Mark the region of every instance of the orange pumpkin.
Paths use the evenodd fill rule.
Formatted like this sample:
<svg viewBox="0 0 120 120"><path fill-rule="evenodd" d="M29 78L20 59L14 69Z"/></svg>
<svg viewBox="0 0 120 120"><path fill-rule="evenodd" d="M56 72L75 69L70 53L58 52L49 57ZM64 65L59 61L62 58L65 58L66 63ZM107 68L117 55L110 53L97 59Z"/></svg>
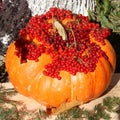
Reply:
<svg viewBox="0 0 120 120"><path fill-rule="evenodd" d="M86 73L77 71L74 75L70 72L61 68L59 71L59 75L61 78L60 80L56 77L45 75L43 71L46 69L45 66L52 63L55 57L51 57L58 51L62 51L58 54L64 52L64 49L61 50L61 46L59 49L52 49L52 44L48 43L45 44L45 37L43 41L42 38L36 37L35 37L32 32L32 36L28 31L24 34L20 33L20 38L21 38L25 41L33 41L29 43L31 44L35 44L36 46L41 45L45 46L45 51L38 56L36 60L31 60L27 58L24 64L24 59L22 62L22 53L25 49L18 55L16 55L16 52L18 52L17 44L17 40L10 44L7 51L5 60L7 72L8 72L9 78L12 83L17 91L24 95L28 97L30 97L36 100L40 103L44 105L48 108L61 108L62 105L66 109L73 106L87 102L100 96L106 90L110 83L112 75L115 69L116 61L115 51L108 40L104 38L104 45L100 42L91 34L91 30L86 34L89 34L88 37L91 45L93 43L99 46L101 51L103 51L107 57L103 56L99 57L98 61L96 62L96 66L94 70L93 71L89 71ZM94 23L92 23L85 19L88 17L82 17L82 21L78 22L79 18L75 16L69 11L70 16L69 18L65 16L66 17L57 18L57 25L53 24L53 18L47 18L46 21L44 20L47 25L51 26L50 28L46 29L48 32L48 39L53 33L53 36L57 34L62 40L67 34L68 36L68 32L64 33L66 30L67 32L66 26L70 23L79 25L80 24L88 26ZM68 11L62 9L53 8L52 10L43 16L49 15L53 16L53 14L51 15L53 9L55 18L58 16L57 13L58 12L62 14L68 12ZM33 21L38 20L39 15L32 18L31 19L26 28L23 29L23 31L29 27L30 26L34 27L33 26ZM74 28L73 28L71 33L72 34L74 39L76 36L74 32ZM82 54L82 57L88 54L85 49ZM39 27L37 22L34 22L35 26ZM50 54L47 50L50 48L52 52ZM20 51L22 48L24 46L20 46ZM73 42L77 41L77 37ZM76 29L82 29L78 27L77 27ZM72 47L68 47L69 50ZM60 34L61 30L63 30L62 33L61 32ZM98 50L96 54L97 55L98 54ZM99 27L99 29L103 29L101 28ZM62 41L65 41L66 37L65 39ZM66 39L70 39L72 38L68 38ZM77 21L77 23L74 22Z"/></svg>

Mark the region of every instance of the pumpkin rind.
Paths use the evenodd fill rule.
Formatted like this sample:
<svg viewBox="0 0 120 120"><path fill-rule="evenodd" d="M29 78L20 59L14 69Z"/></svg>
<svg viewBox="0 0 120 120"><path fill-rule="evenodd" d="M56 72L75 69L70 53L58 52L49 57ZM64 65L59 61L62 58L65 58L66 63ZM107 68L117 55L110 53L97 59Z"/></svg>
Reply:
<svg viewBox="0 0 120 120"><path fill-rule="evenodd" d="M77 75L76 76L70 75L70 73L63 71L61 71L61 73L62 79L60 80L46 76L43 75L42 70L44 69L44 65L50 62L51 60L50 56L45 54L44 54L40 57L39 58L39 62L31 61L27 61L27 63L20 64L20 58L17 57L14 52L15 52L15 48L14 41L9 47L7 51L6 58L6 68L8 72L10 80L18 91L22 94L26 96L34 98L34 99L43 104L47 106L57 107L64 102L76 100L78 100L81 102L87 102L92 99L94 99L100 96L107 88L110 83L111 78L115 68L115 54L109 42L105 42L109 44L105 46L108 46L107 50L111 49L110 53L107 53L111 55L110 56L109 61L108 61L104 58L103 57L99 59L96 70L94 72L90 72L86 74L82 73L77 73ZM113 63L109 62L113 60Z"/></svg>
<svg viewBox="0 0 120 120"><path fill-rule="evenodd" d="M47 107L55 107L57 108L63 104L71 103L72 105L70 106L74 106L79 103L79 104L87 102L98 97L103 94L103 93L107 88L111 82L111 78L114 72L116 63L116 59L115 52L112 46L108 40L104 38L105 45L103 45L94 38L93 38L91 34L88 35L90 42L90 43L94 43L100 46L100 50L101 50L105 53L106 57L102 56L99 58L94 71L89 71L86 73L82 72L78 72L74 75L69 72L62 70L60 70L60 74L61 80L48 76L44 75L43 72L45 70L45 66L53 61L52 57L48 54L47 53L43 53L39 56L37 61L26 59L26 63L21 63L21 58L14 53L17 51L16 46L16 41L10 44L7 51L5 59L6 68L9 76L9 78L12 83L18 92L28 97L30 97L34 99ZM65 18L62 22L65 26L70 20L70 22L73 20ZM37 45L38 43L39 45L39 40L36 39L38 38L34 38L32 42ZM30 37L27 33L25 40L29 41ZM48 23L52 23L52 19L48 19ZM50 31L50 29L47 30ZM47 44L46 45L48 48Z"/></svg>

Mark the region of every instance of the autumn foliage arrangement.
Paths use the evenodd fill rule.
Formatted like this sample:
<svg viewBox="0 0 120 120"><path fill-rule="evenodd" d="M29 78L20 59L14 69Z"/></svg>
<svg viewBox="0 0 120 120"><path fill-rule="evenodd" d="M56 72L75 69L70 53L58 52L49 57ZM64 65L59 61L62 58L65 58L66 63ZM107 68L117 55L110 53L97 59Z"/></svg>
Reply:
<svg viewBox="0 0 120 120"><path fill-rule="evenodd" d="M110 34L109 28L102 28L98 23L94 23L89 21L88 17L84 16L80 14L74 14L69 10L62 9L56 8L50 8L50 10L44 14L34 16L30 19L25 28L22 28L19 33L19 37L12 43L10 45L7 51L5 61L6 67L10 80L18 92L26 96L34 99L44 105L53 112L59 111L63 111L77 105L82 104L98 97L106 90L110 83L112 75L115 69L116 61L116 56L113 48L107 38Z"/></svg>

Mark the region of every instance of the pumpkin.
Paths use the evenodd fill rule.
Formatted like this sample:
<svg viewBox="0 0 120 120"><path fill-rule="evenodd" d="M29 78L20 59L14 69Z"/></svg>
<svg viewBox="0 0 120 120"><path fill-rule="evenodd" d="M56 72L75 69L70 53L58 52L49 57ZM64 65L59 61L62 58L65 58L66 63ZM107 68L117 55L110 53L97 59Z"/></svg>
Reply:
<svg viewBox="0 0 120 120"><path fill-rule="evenodd" d="M10 79L16 90L20 93L26 96L34 99L47 108L58 111L63 111L77 105L82 104L89 101L97 98L103 94L103 93L108 87L110 83L113 72L114 73L116 62L116 57L115 52L111 44L106 38L110 35L110 31L106 28L101 28L99 24L97 23L90 22L87 16L83 16L80 14L74 14L68 10L56 8L51 8L47 13L40 15L33 16L27 24L26 27L21 29L19 34L19 38L12 42L8 48L5 59L6 68Z"/></svg>

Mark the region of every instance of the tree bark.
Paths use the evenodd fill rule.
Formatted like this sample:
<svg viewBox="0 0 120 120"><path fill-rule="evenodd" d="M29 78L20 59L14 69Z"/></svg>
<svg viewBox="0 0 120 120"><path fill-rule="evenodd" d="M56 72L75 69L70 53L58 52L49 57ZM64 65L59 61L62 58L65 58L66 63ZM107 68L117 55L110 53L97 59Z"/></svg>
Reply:
<svg viewBox="0 0 120 120"><path fill-rule="evenodd" d="M72 10L73 13L79 13L85 15L85 16L88 15L87 12L88 9L93 10L95 9L95 0L27 0L29 7L31 10L32 11L32 15L45 13L45 12L49 10L50 7L56 7L63 8L67 9Z"/></svg>
<svg viewBox="0 0 120 120"><path fill-rule="evenodd" d="M33 16L37 14L42 14L49 10L49 8L54 7L64 8L70 10L74 13L78 14L79 13L85 15L85 16L88 15L87 12L88 9L93 10L95 9L95 0L3 0L3 7L0 12L0 82L8 81L7 80L7 74L5 70L4 57L6 50L8 46L14 39L18 37L18 35L20 28L24 27L32 15Z"/></svg>

